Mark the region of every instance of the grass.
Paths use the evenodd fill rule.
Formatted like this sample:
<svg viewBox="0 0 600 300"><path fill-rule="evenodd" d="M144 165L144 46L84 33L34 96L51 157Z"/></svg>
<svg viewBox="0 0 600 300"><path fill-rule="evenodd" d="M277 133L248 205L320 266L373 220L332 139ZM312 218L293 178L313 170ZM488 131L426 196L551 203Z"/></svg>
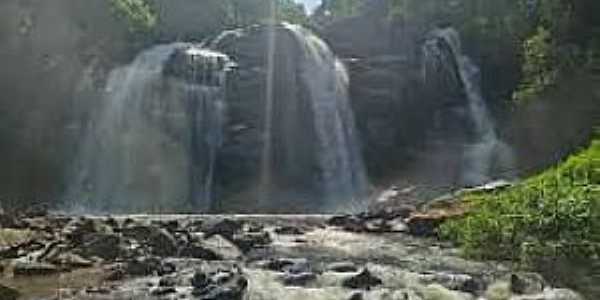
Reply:
<svg viewBox="0 0 600 300"><path fill-rule="evenodd" d="M441 232L443 237L454 240L460 244L467 256L483 259L509 260L528 263L544 257L576 258L581 257L596 259L600 256L600 140L595 140L589 148L571 157L566 161L557 166L523 182L509 189L490 193L466 194L462 199L471 208L469 213L461 218L450 221L442 225Z"/></svg>

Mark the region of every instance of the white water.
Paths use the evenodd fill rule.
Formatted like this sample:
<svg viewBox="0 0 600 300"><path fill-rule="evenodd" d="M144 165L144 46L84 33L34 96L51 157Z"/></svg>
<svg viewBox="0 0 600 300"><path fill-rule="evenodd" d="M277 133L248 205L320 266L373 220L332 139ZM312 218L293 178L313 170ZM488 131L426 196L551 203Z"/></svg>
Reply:
<svg viewBox="0 0 600 300"><path fill-rule="evenodd" d="M364 165L361 157L353 113L348 97L349 76L345 67L324 42L311 32L297 25L284 24L285 28L291 32L301 47L300 70L300 79L308 90L317 140L317 153L321 174L320 180L323 184L325 200L325 211L335 210L342 211L363 209L367 190L367 182Z"/></svg>
<svg viewBox="0 0 600 300"><path fill-rule="evenodd" d="M87 133L75 163L74 174L67 197L71 209L77 208L89 211L170 211L186 207L205 212L211 207L211 190L215 158L222 139L222 132L225 94L224 89L227 58L221 54L198 48L188 44L158 45L143 52L129 65L114 70L109 77L103 102L99 104L99 113L90 117ZM165 64L177 49L187 49L185 53L191 68L191 78L177 78L164 76Z"/></svg>
<svg viewBox="0 0 600 300"><path fill-rule="evenodd" d="M482 95L480 85L480 70L463 52L459 33L453 28L435 29L430 34L430 38L423 47L424 59L424 77L426 81L428 76L435 76L439 74L428 74L427 63L435 62L436 59L442 58L442 68L451 74L456 70L459 76L460 83L466 95L468 103L468 113L473 122L476 139L465 147L463 158L462 177L462 184L471 186L483 184L497 178L492 178L492 173L498 173L493 171L500 168L511 169L512 159L512 152L508 145L499 139L495 129L495 124L491 117L485 100ZM444 60L444 50L440 42L449 48L453 61ZM506 170L501 170L502 177L511 177Z"/></svg>

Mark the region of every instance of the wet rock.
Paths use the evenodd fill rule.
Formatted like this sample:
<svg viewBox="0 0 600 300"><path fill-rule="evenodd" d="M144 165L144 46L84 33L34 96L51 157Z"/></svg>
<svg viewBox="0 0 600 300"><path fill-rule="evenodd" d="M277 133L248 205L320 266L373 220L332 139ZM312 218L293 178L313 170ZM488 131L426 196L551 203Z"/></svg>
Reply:
<svg viewBox="0 0 600 300"><path fill-rule="evenodd" d="M222 236L232 241L234 234L242 230L244 223L240 221L228 219L224 219L214 224L208 228L205 232L205 238L209 238L217 234Z"/></svg>
<svg viewBox="0 0 600 300"><path fill-rule="evenodd" d="M407 224L410 234L415 236L424 237L436 236L438 227L446 220L448 219L448 216L443 214L415 214L407 219Z"/></svg>
<svg viewBox="0 0 600 300"><path fill-rule="evenodd" d="M136 225L135 226L123 227L122 232L124 237L132 239L143 245L150 246L152 255L163 256L173 256L177 254L178 250L178 246L177 241L171 233L165 229L156 226Z"/></svg>
<svg viewBox="0 0 600 300"><path fill-rule="evenodd" d="M89 287L85 289L85 293L89 294L102 295L108 295L112 292L111 291L109 288L103 287Z"/></svg>
<svg viewBox="0 0 600 300"><path fill-rule="evenodd" d="M190 244L183 248L181 252L180 251L180 256L185 257L200 259L209 261L213 261L224 260L223 256L210 249L206 248L201 245L197 244Z"/></svg>
<svg viewBox="0 0 600 300"><path fill-rule="evenodd" d="M0 299L5 300L17 300L21 295L19 291L13 288L5 286L0 284Z"/></svg>
<svg viewBox="0 0 600 300"><path fill-rule="evenodd" d="M21 219L21 225L27 229L33 231L35 231L52 232L54 229L49 222L47 218L41 217L37 217L33 218L27 218Z"/></svg>
<svg viewBox="0 0 600 300"><path fill-rule="evenodd" d="M126 263L124 267L124 272L129 275L136 276L149 276L155 274L161 276L173 273L176 271L175 265L169 262L162 261L161 259L154 257L143 257L134 259Z"/></svg>
<svg viewBox="0 0 600 300"><path fill-rule="evenodd" d="M281 280L285 286L298 286L300 287L305 286L311 282L316 280L318 276L314 273L310 272L303 272L299 273L286 273L282 275L281 276Z"/></svg>
<svg viewBox="0 0 600 300"><path fill-rule="evenodd" d="M215 253L219 256L219 260L235 260L240 259L243 255L238 246L223 237L219 235L216 235L212 237L201 242L201 246L206 249Z"/></svg>
<svg viewBox="0 0 600 300"><path fill-rule="evenodd" d="M248 286L248 280L242 275L240 270L220 270L207 274L200 270L197 270L192 278L191 283L194 288L192 295L199 299L208 300L241 300L243 299Z"/></svg>
<svg viewBox="0 0 600 300"><path fill-rule="evenodd" d="M111 269L107 271L106 275L104 276L104 280L107 281L122 281L126 276L125 270L124 270L121 268L114 268L116 269Z"/></svg>
<svg viewBox="0 0 600 300"><path fill-rule="evenodd" d="M152 248L152 254L160 256L173 256L177 254L178 248L176 239L165 229L160 228L156 228L148 238L147 242Z"/></svg>
<svg viewBox="0 0 600 300"><path fill-rule="evenodd" d="M329 219L327 222L328 225L336 227L340 227L347 231L354 232L360 232L364 231L363 220L359 216L351 215L346 215L342 216L335 216Z"/></svg>
<svg viewBox="0 0 600 300"><path fill-rule="evenodd" d="M362 272L358 274L345 279L342 283L343 287L354 289L360 289L369 290L374 287L383 284L382 280L378 278L371 274L369 270L365 268Z"/></svg>
<svg viewBox="0 0 600 300"><path fill-rule="evenodd" d="M83 258L75 253L65 252L67 253L62 253L53 258L48 260L50 262L57 265L65 266L69 268L85 268L92 267L94 263L90 260Z"/></svg>
<svg viewBox="0 0 600 300"><path fill-rule="evenodd" d="M521 273L517 274L512 274L510 278L511 287L511 291L516 294L522 295L533 294L537 294L542 293L546 285L545 281L539 274L533 273Z"/></svg>
<svg viewBox="0 0 600 300"><path fill-rule="evenodd" d="M178 280L176 277L172 276L165 276L160 279L158 285L160 287L173 287L177 285L178 281Z"/></svg>
<svg viewBox="0 0 600 300"><path fill-rule="evenodd" d="M157 287L153 289L152 289L150 293L153 296L162 297L160 296L165 296L171 294L177 293L177 290L174 288L176 287Z"/></svg>
<svg viewBox="0 0 600 300"><path fill-rule="evenodd" d="M98 219L91 219L84 217L72 220L63 228L62 233L65 236L73 243L77 244L83 242L85 237L94 234L112 234L113 232L112 227L108 226Z"/></svg>
<svg viewBox="0 0 600 300"><path fill-rule="evenodd" d="M358 267L352 262L336 262L338 263L333 263L328 265L326 268L329 271L341 273L354 273L358 272Z"/></svg>
<svg viewBox="0 0 600 300"><path fill-rule="evenodd" d="M362 293L358 292L354 293L349 297L349 300L364 300L364 297Z"/></svg>
<svg viewBox="0 0 600 300"><path fill-rule="evenodd" d="M19 257L20 251L20 247L16 246L11 246L13 247L0 247L0 260L5 259L15 259Z"/></svg>
<svg viewBox="0 0 600 300"><path fill-rule="evenodd" d="M58 267L52 264L45 263L31 262L19 262L14 265L13 272L15 276L40 276L56 274L60 271Z"/></svg>
<svg viewBox="0 0 600 300"><path fill-rule="evenodd" d="M242 252L246 253L253 249L259 248L267 246L272 243L272 238L268 232L260 232L258 233L248 233L238 234L234 236L231 240Z"/></svg>
<svg viewBox="0 0 600 300"><path fill-rule="evenodd" d="M13 229L17 228L21 228L23 227L16 216L4 213L0 213L0 228L9 228Z"/></svg>
<svg viewBox="0 0 600 300"><path fill-rule="evenodd" d="M297 227L293 226L283 226L275 228L274 232L277 234L282 235L302 235L306 232L305 231Z"/></svg>
<svg viewBox="0 0 600 300"><path fill-rule="evenodd" d="M211 283L207 274L200 270L197 270L191 279L191 286L197 289L203 289L205 288Z"/></svg>
<svg viewBox="0 0 600 300"><path fill-rule="evenodd" d="M258 262L257 266L264 269L277 272L295 273L297 274L311 271L310 265L307 259L301 258L277 258Z"/></svg>
<svg viewBox="0 0 600 300"><path fill-rule="evenodd" d="M373 213L364 213L356 215L336 216L328 220L328 225L332 226L339 227L346 231L360 233L394 233L409 232L409 227L405 224L403 216L406 212L389 210L391 211L384 211Z"/></svg>
<svg viewBox="0 0 600 300"><path fill-rule="evenodd" d="M121 239L118 235L114 234L91 234L86 236L86 241L79 249L81 253L84 257L99 257L106 260L113 260L120 256L121 250Z"/></svg>

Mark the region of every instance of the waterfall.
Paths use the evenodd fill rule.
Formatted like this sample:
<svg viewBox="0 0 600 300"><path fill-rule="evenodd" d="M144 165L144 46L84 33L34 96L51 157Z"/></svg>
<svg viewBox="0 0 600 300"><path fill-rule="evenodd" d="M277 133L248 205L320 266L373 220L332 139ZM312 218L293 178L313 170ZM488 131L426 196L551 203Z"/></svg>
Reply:
<svg viewBox="0 0 600 300"><path fill-rule="evenodd" d="M300 85L306 89L316 140L314 151L317 157L318 167L320 172L319 176L325 204L322 209L326 211L339 210L361 209L364 204L367 191L367 182L365 170L360 152L353 112L350 105L348 92L349 76L345 67L324 42L314 34L298 25L284 24L284 28L290 31L300 48L300 55L298 68ZM298 133L304 132L305 128L297 128Z"/></svg>
<svg viewBox="0 0 600 300"><path fill-rule="evenodd" d="M99 105L98 113L93 115L88 122L86 137L80 147L67 197L69 207L95 211L122 212L134 211L141 212L180 209L193 209L197 211L208 211L211 206L211 191L216 155L221 143L225 100L225 75L230 66L228 58L224 55L191 44L178 43L156 46L143 52L129 65L113 70L109 76L103 101Z"/></svg>
<svg viewBox="0 0 600 300"><path fill-rule="evenodd" d="M499 177L509 177L506 170L495 170L499 168L510 168L512 161L512 151L497 135L494 122L490 115L486 102L482 95L480 85L480 70L463 52L459 34L454 28L444 28L431 31L429 37L423 46L423 75L426 83L434 78L444 77L440 80L462 89L466 97L467 103L467 112L473 126L472 130L474 138L465 147L461 177L462 185L478 185L491 181L498 172L503 173Z"/></svg>

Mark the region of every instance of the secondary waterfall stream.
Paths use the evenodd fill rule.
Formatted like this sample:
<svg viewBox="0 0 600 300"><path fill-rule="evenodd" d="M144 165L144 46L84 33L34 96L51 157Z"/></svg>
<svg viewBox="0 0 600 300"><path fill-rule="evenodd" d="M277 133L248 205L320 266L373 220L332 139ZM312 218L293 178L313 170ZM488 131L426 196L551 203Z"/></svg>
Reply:
<svg viewBox="0 0 600 300"><path fill-rule="evenodd" d="M461 184L471 186L483 184L497 178L491 178L491 174L502 174L502 177L510 177L509 171L512 163L512 151L497 135L494 122L490 115L486 102L482 95L480 84L480 70L463 51L459 34L454 28L442 28L431 31L429 37L422 47L423 57L423 75L426 82L436 77L445 81L451 85L456 86L464 92L467 102L467 113L472 125L472 137L466 146L463 157L461 176Z"/></svg>
<svg viewBox="0 0 600 300"><path fill-rule="evenodd" d="M157 211L179 209L193 209L197 211L209 211L212 200L211 190L216 156L221 143L225 100L225 75L229 67L229 60L225 55L210 51L191 44L176 43L156 46L143 52L129 65L115 70L110 74L106 88L106 95L97 114L90 121L86 139L81 147L75 170L75 176L68 196L73 207L99 211Z"/></svg>

